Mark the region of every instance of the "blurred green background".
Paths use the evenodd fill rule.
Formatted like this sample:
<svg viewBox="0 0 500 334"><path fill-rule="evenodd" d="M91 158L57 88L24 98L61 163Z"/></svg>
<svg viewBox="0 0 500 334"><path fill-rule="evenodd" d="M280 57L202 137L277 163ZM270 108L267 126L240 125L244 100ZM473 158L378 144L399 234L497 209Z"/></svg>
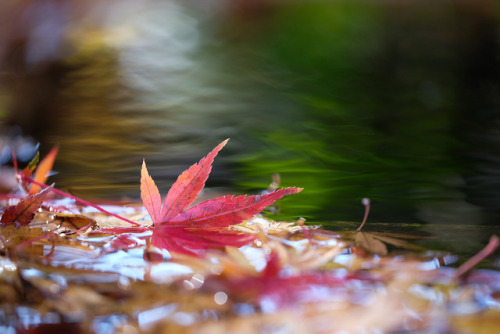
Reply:
<svg viewBox="0 0 500 334"><path fill-rule="evenodd" d="M257 193L267 187L273 173L280 173L282 185L305 187L302 193L280 201L281 218L307 217L308 221L328 224L337 220L361 221L364 212L359 200L367 196L372 200L371 221L416 223L431 226L484 226L463 231L463 239L483 243L500 223L500 4L495 0L461 1L270 1L175 1L70 2L48 1L6 1L1 9L0 80L0 112L2 119L2 164L9 164L9 146L15 147L26 160L38 141L43 155L55 144L61 148L55 169L60 173L53 178L59 188L68 189L85 198L139 197L139 169L143 157L164 194L180 172L199 159L224 138L232 138L218 159L208 185L229 192Z"/></svg>

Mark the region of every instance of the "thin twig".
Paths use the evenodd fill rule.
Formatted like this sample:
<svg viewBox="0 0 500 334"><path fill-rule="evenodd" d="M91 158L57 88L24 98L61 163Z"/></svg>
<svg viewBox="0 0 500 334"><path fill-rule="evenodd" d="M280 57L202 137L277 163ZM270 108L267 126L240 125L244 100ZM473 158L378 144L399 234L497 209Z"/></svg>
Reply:
<svg viewBox="0 0 500 334"><path fill-rule="evenodd" d="M18 168L17 159L14 148L12 146L11 148L11 152L12 160L14 168L16 175L18 172Z"/></svg>
<svg viewBox="0 0 500 334"><path fill-rule="evenodd" d="M306 227L305 224L306 219L302 217L301 217L297 220L296 224L300 226L304 235L308 240L311 245L313 242L310 236L309 232Z"/></svg>
<svg viewBox="0 0 500 334"><path fill-rule="evenodd" d="M119 219L127 222L136 226L142 226L141 224L137 223L113 213L106 210L99 206L79 198L68 193L66 193L55 188L52 188L51 191L60 195L66 197L70 198L80 203L94 208L98 210L103 213L113 216ZM43 188L46 188L49 187L42 183L36 181L30 178L23 175L20 175L22 179L28 182L33 183Z"/></svg>

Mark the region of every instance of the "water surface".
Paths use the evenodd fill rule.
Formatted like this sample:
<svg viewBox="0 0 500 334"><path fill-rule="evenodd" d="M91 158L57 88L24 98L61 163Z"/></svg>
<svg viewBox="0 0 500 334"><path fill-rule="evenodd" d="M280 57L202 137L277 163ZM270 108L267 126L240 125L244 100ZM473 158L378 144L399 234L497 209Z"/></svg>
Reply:
<svg viewBox="0 0 500 334"><path fill-rule="evenodd" d="M76 16L73 24L67 23L67 11L50 10L47 15L34 15L23 28L9 30L1 45L2 86L1 112L7 141L13 142L12 125L20 127L24 136L40 142L42 154L55 145L61 146L53 180L61 187L86 198L138 198L139 168L144 157L163 194L180 172L199 159L224 138L232 139L215 164L209 186L222 188L223 192L258 193L269 185L273 173L280 173L282 186L298 186L306 188L299 196L281 201L281 218L305 217L311 223L320 222L336 230L335 221L361 221L364 211L359 201L366 196L372 200L370 222L390 222L383 229L404 230L404 224L419 224L423 233L457 240L452 250L474 253L499 226L500 124L499 9L495 0L450 2L442 1L314 1L264 2L236 5L217 0L210 5L154 1L141 5L126 2L95 13L87 9L73 9ZM53 34L53 49L43 48L36 31L46 22L61 34ZM10 9L12 18L25 12ZM8 164L8 153L1 159Z"/></svg>

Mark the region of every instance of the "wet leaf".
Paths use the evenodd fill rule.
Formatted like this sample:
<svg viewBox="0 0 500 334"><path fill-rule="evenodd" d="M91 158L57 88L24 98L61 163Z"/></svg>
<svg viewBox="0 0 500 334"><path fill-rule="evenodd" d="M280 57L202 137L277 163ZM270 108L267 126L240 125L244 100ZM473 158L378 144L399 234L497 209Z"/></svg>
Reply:
<svg viewBox="0 0 500 334"><path fill-rule="evenodd" d="M47 196L50 192L53 187L54 186L50 186L42 191L33 195L31 195L22 200L16 205L11 206L6 209L5 210L0 221L2 222L2 226L11 223L16 223L22 226L28 225L33 219L36 211L39 209L43 201Z"/></svg>

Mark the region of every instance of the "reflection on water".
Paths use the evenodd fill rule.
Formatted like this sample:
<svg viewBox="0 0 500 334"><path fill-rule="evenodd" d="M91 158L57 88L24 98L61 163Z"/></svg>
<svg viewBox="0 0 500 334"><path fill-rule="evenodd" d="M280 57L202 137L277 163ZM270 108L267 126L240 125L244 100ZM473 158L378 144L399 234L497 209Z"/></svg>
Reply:
<svg viewBox="0 0 500 334"><path fill-rule="evenodd" d="M144 157L164 193L177 174L226 137L233 138L214 168L211 185L232 186L234 190L249 192L265 189L274 173L280 173L283 184L304 187L302 194L282 201L281 209L286 217L305 216L309 221L362 220L361 198L372 198L371 221L424 222L435 224L497 225L499 217L500 112L499 23L498 6L494 0L449 2L414 1L396 2L385 1L285 2L261 1L251 5L244 1L239 5L220 0L206 5L188 5L178 2L150 1L146 4L117 3L97 16L88 8L75 9L75 23L57 36L59 57L47 57L33 64L33 58L14 57L31 47L37 25L11 32L0 46L3 68L1 110L6 124L18 124L39 141L46 152L51 145L60 144L56 183L85 197L137 196L140 163ZM53 11L44 22L54 19L68 12ZM476 240L487 240L488 236L477 230Z"/></svg>

